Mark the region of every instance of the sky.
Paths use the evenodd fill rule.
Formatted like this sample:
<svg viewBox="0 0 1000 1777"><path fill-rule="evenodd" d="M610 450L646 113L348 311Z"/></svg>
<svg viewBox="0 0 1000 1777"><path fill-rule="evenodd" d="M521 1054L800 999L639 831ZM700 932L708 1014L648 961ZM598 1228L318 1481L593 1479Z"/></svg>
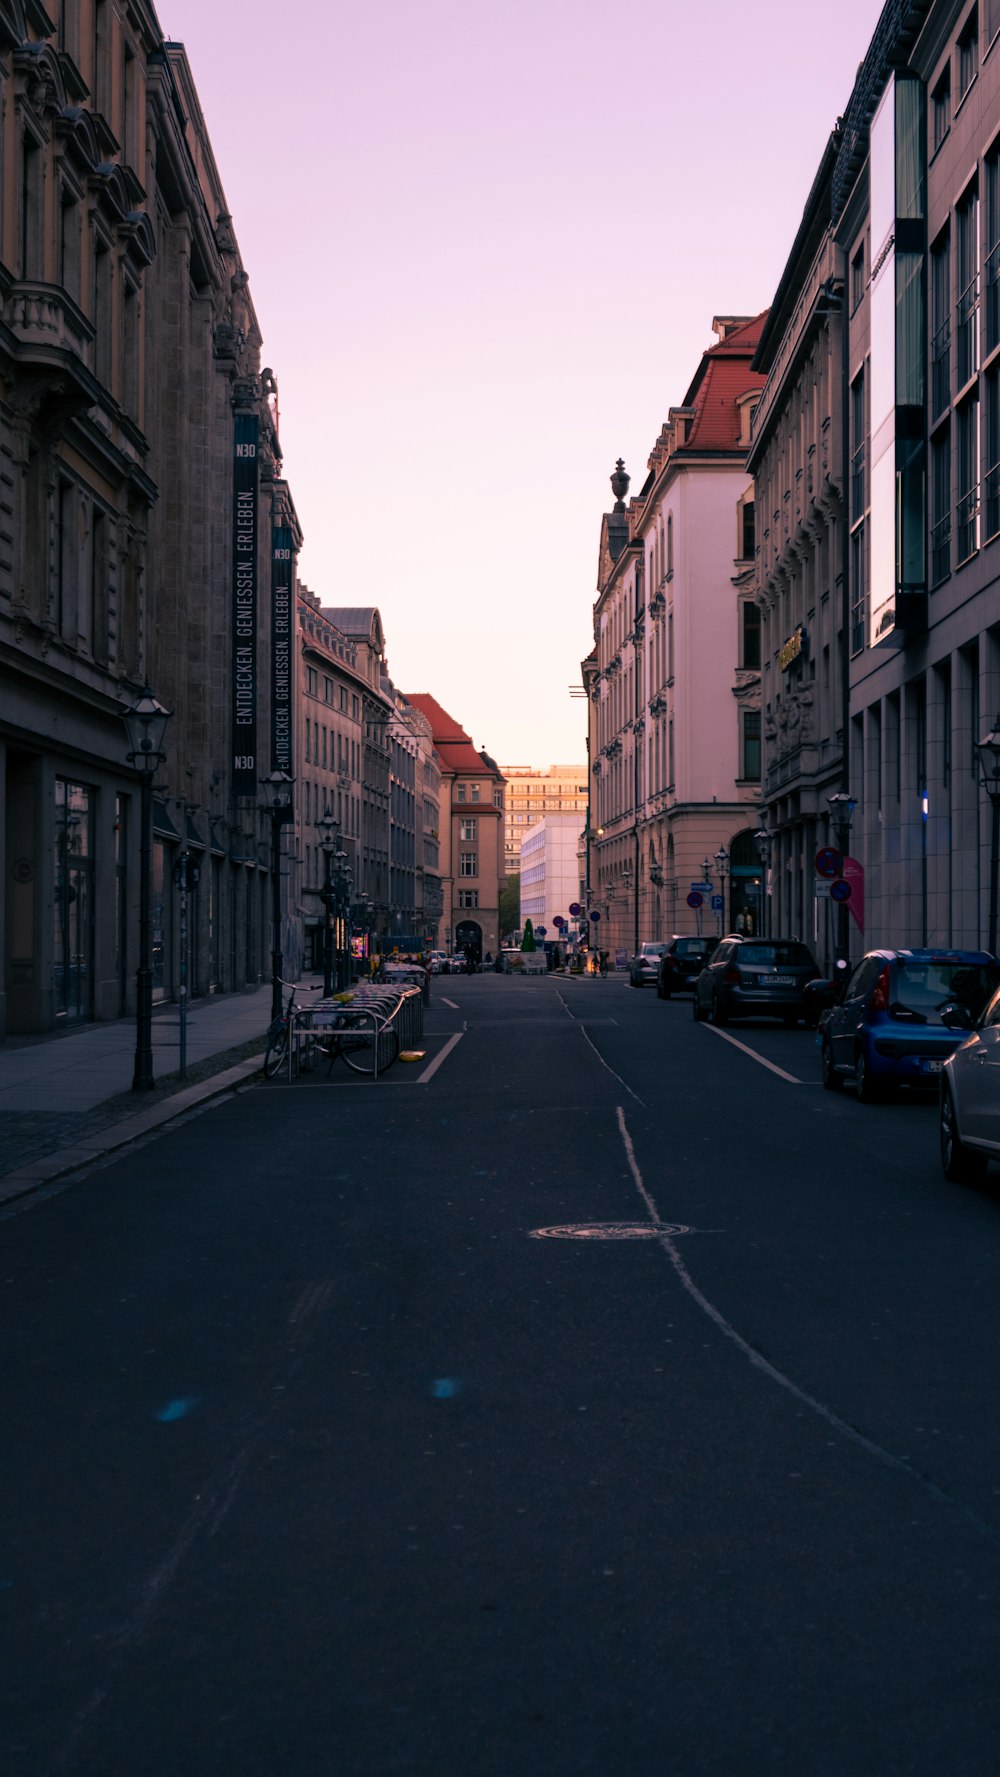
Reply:
<svg viewBox="0 0 1000 1777"><path fill-rule="evenodd" d="M185 44L247 272L268 364L277 375L284 468L305 536L299 574L325 605L378 605L384 622L390 676L402 692L430 692L500 764L546 766L585 758L586 704L570 695L591 644L600 527L616 457L623 456L636 494L669 406L680 404L719 314L756 314L770 303L828 135L844 110L883 0L840 0L835 12L810 0L639 1L626 10L587 0L385 0L298 0L285 16L272 0L155 0L164 35Z"/></svg>

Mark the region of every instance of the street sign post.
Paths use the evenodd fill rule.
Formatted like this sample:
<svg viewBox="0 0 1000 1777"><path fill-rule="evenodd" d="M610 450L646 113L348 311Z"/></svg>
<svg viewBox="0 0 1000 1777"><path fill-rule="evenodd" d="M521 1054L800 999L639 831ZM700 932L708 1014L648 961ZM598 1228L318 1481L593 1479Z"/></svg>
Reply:
<svg viewBox="0 0 1000 1777"><path fill-rule="evenodd" d="M687 905L693 909L697 909L701 907L703 903L703 897L701 893L693 889L687 897Z"/></svg>
<svg viewBox="0 0 1000 1777"><path fill-rule="evenodd" d="M709 881L696 881L691 883L691 892L706 895L711 895L714 887L713 883Z"/></svg>
<svg viewBox="0 0 1000 1777"><path fill-rule="evenodd" d="M817 851L814 858L814 867L818 878L833 879L841 875L842 861L842 855L837 849L830 847L824 847Z"/></svg>
<svg viewBox="0 0 1000 1777"><path fill-rule="evenodd" d="M721 913L723 909L723 898L721 894L715 893L711 896L710 906L713 912L717 913Z"/></svg>

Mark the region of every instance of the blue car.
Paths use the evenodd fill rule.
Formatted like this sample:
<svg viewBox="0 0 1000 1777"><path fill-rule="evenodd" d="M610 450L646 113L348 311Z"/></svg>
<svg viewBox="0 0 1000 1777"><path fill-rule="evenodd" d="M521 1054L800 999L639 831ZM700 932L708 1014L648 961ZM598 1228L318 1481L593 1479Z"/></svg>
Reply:
<svg viewBox="0 0 1000 1777"><path fill-rule="evenodd" d="M936 1086L944 1063L968 1033L945 1022L941 1014L949 1007L962 1006L976 1019L1000 982L1000 965L988 952L946 949L900 949L871 951L852 971L838 1003L824 1012L818 1022L823 1084L829 1090L841 1090L846 1080L854 1084L859 1101L872 1102L902 1084L927 1088Z"/></svg>

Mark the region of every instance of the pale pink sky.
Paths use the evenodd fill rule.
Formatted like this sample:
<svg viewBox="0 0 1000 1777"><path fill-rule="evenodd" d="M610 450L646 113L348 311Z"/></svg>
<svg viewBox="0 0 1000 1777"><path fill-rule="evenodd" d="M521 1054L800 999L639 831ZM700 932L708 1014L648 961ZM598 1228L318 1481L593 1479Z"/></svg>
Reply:
<svg viewBox="0 0 1000 1777"><path fill-rule="evenodd" d="M264 334L264 360L278 375L285 466L305 534L301 574L325 604L378 604L385 623L390 671L402 690L431 692L502 763L548 764L584 757L585 706L567 696L590 642L600 516L612 503L607 479L621 454L637 489L668 406L680 403L718 313L756 313L771 301L827 136L847 101L883 0L841 0L835 12L810 0L763 0L755 6L644 0L626 10L592 0L384 0L380 6L309 0L282 9L271 0L155 0L164 33L186 45Z"/></svg>

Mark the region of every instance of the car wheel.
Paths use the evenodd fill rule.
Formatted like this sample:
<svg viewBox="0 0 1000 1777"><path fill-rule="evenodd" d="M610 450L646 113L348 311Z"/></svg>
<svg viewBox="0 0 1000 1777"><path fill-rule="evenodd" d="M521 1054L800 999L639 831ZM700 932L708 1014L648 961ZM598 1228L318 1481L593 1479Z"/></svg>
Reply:
<svg viewBox="0 0 1000 1777"><path fill-rule="evenodd" d="M863 1051L859 1049L855 1062L855 1081L856 1095L859 1102L869 1104L877 1102L883 1095L878 1085L873 1079Z"/></svg>
<svg viewBox="0 0 1000 1777"><path fill-rule="evenodd" d="M699 1002L697 995L693 997L693 1017L695 1022L702 1022L705 1018L705 1013Z"/></svg>
<svg viewBox="0 0 1000 1777"><path fill-rule="evenodd" d="M821 1048L821 1059L822 1081L824 1088L830 1091L842 1091L844 1083L843 1077L834 1069L832 1047L828 1041L824 1041Z"/></svg>
<svg viewBox="0 0 1000 1777"><path fill-rule="evenodd" d="M718 1028L724 1027L728 1022L728 1016L725 1010L719 1003L718 993L713 994L711 1009L711 1022Z"/></svg>
<svg viewBox="0 0 1000 1777"><path fill-rule="evenodd" d="M940 1115L940 1150L942 1169L947 1180L959 1183L979 1183L986 1175L988 1164L987 1156L966 1146L960 1137L954 1103L950 1089L946 1085L942 1092Z"/></svg>
<svg viewBox="0 0 1000 1777"><path fill-rule="evenodd" d="M669 999L670 995L669 991L658 978L657 983L657 997L664 999Z"/></svg>

